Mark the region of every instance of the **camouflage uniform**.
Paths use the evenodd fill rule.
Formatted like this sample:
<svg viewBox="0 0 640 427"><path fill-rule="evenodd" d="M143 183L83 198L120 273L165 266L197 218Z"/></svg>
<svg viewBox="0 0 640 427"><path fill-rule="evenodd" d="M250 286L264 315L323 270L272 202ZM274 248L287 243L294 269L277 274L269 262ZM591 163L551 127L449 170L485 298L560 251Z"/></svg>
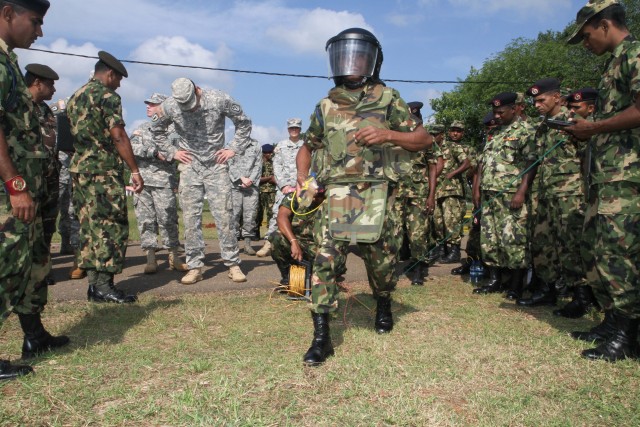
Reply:
<svg viewBox="0 0 640 427"><path fill-rule="evenodd" d="M429 164L434 166L441 155L439 148L434 145L434 148L420 152L414 159L411 166L411 173L407 175L399 182L397 195L394 210L398 210L408 237L411 255L414 260L426 260L429 251L435 244L432 238L431 223L425 216L425 212L429 191Z"/></svg>
<svg viewBox="0 0 640 427"><path fill-rule="evenodd" d="M14 217L8 194L2 193L0 207L0 325L12 310L21 314L41 313L47 301L47 287L42 285L42 281L51 269L50 256L45 243L42 219L42 204L46 197L46 185L44 179L47 167L48 154L42 140L38 111L22 77L15 53L9 50L4 40L0 39L0 97L2 104L0 111L0 120L8 148L9 159L26 182L28 191L36 206L36 215L32 222L26 223ZM6 101L11 98L14 93L16 101L8 105Z"/></svg>
<svg viewBox="0 0 640 427"><path fill-rule="evenodd" d="M446 137L440 147L444 160L444 167L437 183L436 196L437 200L436 209L434 213L436 235L438 242L460 246L462 235L462 222L466 213L465 186L463 179L464 173L456 175L452 180L446 179L447 174L457 169L468 157L467 150L461 141L457 143Z"/></svg>
<svg viewBox="0 0 640 427"><path fill-rule="evenodd" d="M161 112L152 129L156 142L167 155L167 160L173 160L177 149L168 142L167 135L168 127L172 122L175 126L175 132L180 136L179 149L188 151L192 156L191 164L180 164L178 168L180 172L179 195L185 229L185 249L188 269L200 268L204 265L205 247L202 231L202 213L205 193L217 228L222 257L226 266L231 267L240 264L238 241L233 227L231 189L227 164L217 164L215 157L216 152L224 148L234 151L236 156L242 156L250 141L251 121L244 113L240 105L226 93L216 90L203 90L199 108L192 112L183 112L175 99L170 97L162 103ZM235 125L235 137L226 148L224 139L225 118L229 118Z"/></svg>
<svg viewBox="0 0 640 427"><path fill-rule="evenodd" d="M58 232L63 243L68 243L75 249L79 249L79 229L80 229L78 217L75 213L72 201L72 181L69 169L73 153L62 151L58 151L58 157L60 166L59 177L58 202L59 219L58 220Z"/></svg>
<svg viewBox="0 0 640 427"><path fill-rule="evenodd" d="M543 154L559 143L557 147L541 160L537 170L536 178L539 198L535 218L536 222L531 243L531 248L534 267L537 275L544 283L551 284L563 278L569 286L583 285L585 282L580 253L584 215L584 183L581 160L585 147L573 138L569 138L565 132L551 129L542 122L537 129L536 136ZM563 107L561 111L550 119L565 120L569 119L569 112Z"/></svg>
<svg viewBox="0 0 640 427"><path fill-rule="evenodd" d="M390 145L370 147L363 147L354 140L353 135L358 129L370 125L405 132L413 131L420 124L412 118L409 107L396 91L378 84L366 84L361 91L353 92L340 87L332 88L328 97L320 101L311 117L306 142L311 150L325 148L325 155L319 162L318 182L328 188L328 202L335 203L335 212L326 201L318 213L319 224L314 236L318 249L314 260L311 309L316 313L327 313L337 310L337 293L336 278L339 273L339 260L346 256L349 246L349 238L340 241L337 234L329 232L330 226L338 230L338 226L351 221L349 212L365 212L358 218L365 218L365 223L358 225L366 234L371 225L380 226L379 238L371 243L358 242L358 247L365 262L370 286L377 297L388 298L395 287L397 281L396 268L397 255L402 243L401 220L398 210L393 209L397 191L395 184L401 175L408 173L413 155L399 147ZM356 230L352 221L344 232L348 235ZM343 204L347 201L354 203L353 211Z"/></svg>
<svg viewBox="0 0 640 427"><path fill-rule="evenodd" d="M481 259L480 227L479 222L478 224L472 223L469 229L469 233L466 245L466 257L475 260ZM483 149L482 147L478 148L470 145L468 148L468 158L470 161L470 166L472 170L478 167L478 163ZM483 143L484 146L487 143Z"/></svg>
<svg viewBox="0 0 640 427"><path fill-rule="evenodd" d="M154 142L151 130L152 122L146 122L140 126L133 133L130 139L133 152L141 175L144 181L144 188L140 193L134 194L134 205L141 242L141 248L147 250L157 248L157 235L159 230L164 246L169 249L179 247L178 214L176 196L174 190L177 186L175 165L171 162L163 161L158 158L158 153L165 155Z"/></svg>
<svg viewBox="0 0 640 427"><path fill-rule="evenodd" d="M43 228L46 246L50 249L52 237L56 230L56 223L58 212L59 184L59 179L60 165L57 157L56 140L55 118L52 111L47 104L43 102L38 107L42 135L45 142L45 147L48 151L49 157L45 174L45 179L47 191L47 196L43 202L42 209Z"/></svg>
<svg viewBox="0 0 640 427"><path fill-rule="evenodd" d="M244 155L232 157L229 162L229 174L232 184L232 199L233 205L234 225L238 238L249 238L253 237L256 223L256 216L259 199L259 191L258 189L260 177L262 170L262 151L259 142L251 138L251 141L245 150ZM252 181L252 185L248 187L243 187L240 178L245 177ZM240 224L242 224L242 230L240 230Z"/></svg>
<svg viewBox="0 0 640 427"><path fill-rule="evenodd" d="M587 280L600 304L606 310L614 308L633 320L640 317L640 127L621 131L597 135L592 138L592 166L590 198L585 220L584 236L588 244L582 252L587 270ZM640 43L630 36L620 43L614 50L598 88L599 96L597 103L596 120L606 119L616 115L633 105L640 94ZM587 248L592 248L594 252L588 253Z"/></svg>
<svg viewBox="0 0 640 427"><path fill-rule="evenodd" d="M518 176L524 171L529 163L533 163L537 158L538 150L535 139L535 129L525 121L517 119L513 123L496 129L491 140L487 142L480 158L483 167L480 185L482 190L481 246L483 262L489 266L511 269L526 269L530 261L530 254L528 244L529 236L527 219L529 214L528 204L524 203L520 209L515 210L510 208L511 201L522 181Z"/></svg>
<svg viewBox="0 0 640 427"><path fill-rule="evenodd" d="M274 209L276 190L276 185L272 183L264 183L259 185L259 203L257 212L256 227L257 232L259 233L259 228L262 224L265 213L267 217L267 224L270 223L271 216ZM265 161L263 156L262 170L261 177L265 177L274 176L273 163L272 159Z"/></svg>
<svg viewBox="0 0 640 427"><path fill-rule="evenodd" d="M129 230L124 175L124 165L111 138L110 129L124 125L120 95L96 79L91 79L88 83L75 92L67 104L67 112L76 150L69 169L73 180L73 203L80 221L80 252L77 258L79 268L113 275L122 271L126 250Z"/></svg>
<svg viewBox="0 0 640 427"><path fill-rule="evenodd" d="M296 158L298 152L300 148L304 143L302 136L299 141L295 142L288 139L278 142L273 153L273 169L275 178L277 185L277 190L267 233L265 237L269 237L277 228L276 220L277 216L277 210L281 202L285 195L281 190L286 186L291 186L295 188L297 183Z"/></svg>

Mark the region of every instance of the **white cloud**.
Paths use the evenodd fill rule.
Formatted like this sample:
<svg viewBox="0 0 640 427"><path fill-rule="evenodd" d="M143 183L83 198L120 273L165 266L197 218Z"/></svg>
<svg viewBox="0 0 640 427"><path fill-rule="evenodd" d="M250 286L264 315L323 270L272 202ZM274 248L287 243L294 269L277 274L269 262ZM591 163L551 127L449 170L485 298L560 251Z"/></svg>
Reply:
<svg viewBox="0 0 640 427"><path fill-rule="evenodd" d="M388 16L386 20L391 24L397 27L405 28L410 26L415 25L424 21L424 16L419 14L407 14L393 13Z"/></svg>
<svg viewBox="0 0 640 427"><path fill-rule="evenodd" d="M448 0L452 5L457 8L470 11L474 13L479 13L486 12L490 14L506 11L512 11L529 16L532 18L544 18L558 12L560 9L565 10L572 7L571 0Z"/></svg>

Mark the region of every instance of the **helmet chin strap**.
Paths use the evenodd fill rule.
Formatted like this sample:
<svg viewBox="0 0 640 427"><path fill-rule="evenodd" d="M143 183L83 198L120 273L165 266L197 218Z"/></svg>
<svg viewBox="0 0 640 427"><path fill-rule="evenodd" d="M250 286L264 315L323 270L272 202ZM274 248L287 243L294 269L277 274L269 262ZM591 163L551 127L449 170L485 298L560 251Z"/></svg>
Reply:
<svg viewBox="0 0 640 427"><path fill-rule="evenodd" d="M349 89L357 89L361 88L365 85L368 80L368 78L367 77L363 77L360 81L354 81L343 79L342 84Z"/></svg>

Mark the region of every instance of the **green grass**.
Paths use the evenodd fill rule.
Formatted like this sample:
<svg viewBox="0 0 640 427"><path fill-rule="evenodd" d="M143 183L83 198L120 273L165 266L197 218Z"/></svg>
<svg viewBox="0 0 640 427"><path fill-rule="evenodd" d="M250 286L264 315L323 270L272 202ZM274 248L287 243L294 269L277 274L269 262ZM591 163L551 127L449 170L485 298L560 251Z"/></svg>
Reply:
<svg viewBox="0 0 640 427"><path fill-rule="evenodd" d="M591 346L571 339L566 332L591 327L599 316L594 312L587 320L556 319L548 309L520 310L497 295L481 297L471 295L469 286L452 277L435 278L419 289L401 280L393 305L396 326L391 334L381 337L372 330L374 303L364 283L353 284L353 299L342 293L341 307L331 324L336 355L320 368L303 368L301 358L311 341L312 325L307 307L261 291L201 295L164 299L143 295L139 304L131 306L94 305L83 302L51 303L43 318L51 332L68 334L73 341L69 348L34 360L36 375L0 385L0 425L301 425L306 426L549 425L640 425L640 372L637 361L625 361L614 364L587 361L579 357L580 351ZM1 358L18 357L22 337L17 320L12 316L0 332Z"/></svg>

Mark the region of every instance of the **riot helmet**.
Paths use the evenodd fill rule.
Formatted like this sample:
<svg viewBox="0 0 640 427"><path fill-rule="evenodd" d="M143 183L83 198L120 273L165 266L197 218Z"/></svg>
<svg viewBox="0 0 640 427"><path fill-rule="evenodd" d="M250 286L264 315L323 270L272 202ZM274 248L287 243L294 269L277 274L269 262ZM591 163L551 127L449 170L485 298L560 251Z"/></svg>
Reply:
<svg viewBox="0 0 640 427"><path fill-rule="evenodd" d="M362 28L351 28L341 32L327 41L326 48L328 55L330 76L338 86L343 84L350 88L357 88L362 86L368 81L380 82L379 75L383 57L380 43L372 33Z"/></svg>

